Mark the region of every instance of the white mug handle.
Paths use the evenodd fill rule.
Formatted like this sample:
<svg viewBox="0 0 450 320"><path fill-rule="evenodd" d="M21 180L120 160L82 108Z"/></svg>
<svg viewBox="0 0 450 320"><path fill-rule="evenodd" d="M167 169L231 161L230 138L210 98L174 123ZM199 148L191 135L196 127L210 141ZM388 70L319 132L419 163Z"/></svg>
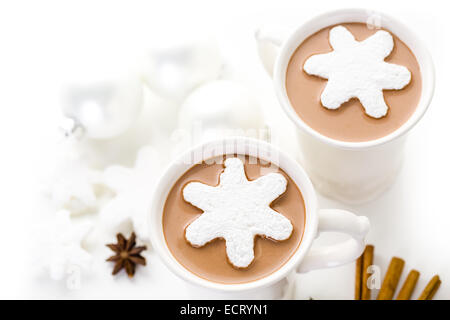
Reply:
<svg viewBox="0 0 450 320"><path fill-rule="evenodd" d="M257 44L257 48L258 54L263 65L268 74L271 76L273 75L273 70L278 53L280 48L288 34L287 30L278 26L268 27L270 26L265 26L257 29L255 33L255 37Z"/></svg>
<svg viewBox="0 0 450 320"><path fill-rule="evenodd" d="M297 269L297 272L304 273L312 270L330 267L334 267L352 262L358 258L363 253L365 244L364 239L368 232L370 227L369 218L362 216L358 216L348 211L336 209L325 209L319 211L319 221L318 232L336 232L349 234L352 238L330 246L326 246L318 248L312 248L305 257Z"/></svg>

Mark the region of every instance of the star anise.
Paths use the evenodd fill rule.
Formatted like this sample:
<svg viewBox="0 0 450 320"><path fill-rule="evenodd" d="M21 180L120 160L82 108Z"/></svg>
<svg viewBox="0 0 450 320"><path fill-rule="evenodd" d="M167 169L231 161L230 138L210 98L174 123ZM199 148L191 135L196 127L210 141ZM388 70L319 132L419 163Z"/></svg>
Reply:
<svg viewBox="0 0 450 320"><path fill-rule="evenodd" d="M140 246L136 247L136 236L134 232L133 232L128 240L124 237L121 233L117 234L117 244L107 244L106 246L116 253L115 255L110 257L105 261L110 261L115 263L115 265L112 273L113 275L117 274L120 270L124 268L129 277L133 277L135 272L136 266L138 264L146 266L146 262L145 258L140 255L142 251L146 250L146 246Z"/></svg>

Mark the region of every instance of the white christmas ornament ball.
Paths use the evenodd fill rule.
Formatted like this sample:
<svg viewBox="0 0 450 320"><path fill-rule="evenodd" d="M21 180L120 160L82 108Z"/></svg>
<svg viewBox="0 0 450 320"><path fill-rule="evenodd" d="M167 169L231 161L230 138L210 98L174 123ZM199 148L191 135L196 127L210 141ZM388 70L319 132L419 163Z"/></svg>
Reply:
<svg viewBox="0 0 450 320"><path fill-rule="evenodd" d="M181 44L170 44L163 48L154 49L150 51L144 63L144 78L149 88L162 97L178 101L182 99L193 89L204 82L217 79L222 69L223 63L218 47L214 41L204 40L191 40Z"/></svg>
<svg viewBox="0 0 450 320"><path fill-rule="evenodd" d="M83 131L89 138L98 139L109 139L118 136L127 130L139 116L142 106L142 84L139 77L115 81L101 81L81 86L73 86L69 91L66 97L66 102L63 107L63 113L68 117L74 120L77 125L81 126Z"/></svg>
<svg viewBox="0 0 450 320"><path fill-rule="evenodd" d="M245 87L240 84L233 81L225 80L216 80L200 87L193 91L185 100L181 107L179 115L179 129L191 130L194 124L200 124L204 133L225 130L257 130L263 127L263 115L260 107Z"/></svg>

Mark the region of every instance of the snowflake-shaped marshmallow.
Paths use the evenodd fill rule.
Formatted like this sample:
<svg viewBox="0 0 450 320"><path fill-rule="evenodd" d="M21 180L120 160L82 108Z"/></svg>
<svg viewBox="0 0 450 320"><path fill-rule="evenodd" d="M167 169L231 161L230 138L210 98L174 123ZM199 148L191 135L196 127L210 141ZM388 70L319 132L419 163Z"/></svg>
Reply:
<svg viewBox="0 0 450 320"><path fill-rule="evenodd" d="M237 158L230 158L225 161L225 170L220 176L220 182L218 186L214 187L198 182L189 182L183 190L183 196L186 201L203 210L203 214L188 226L185 231L186 240L193 246L202 246L216 238L223 238L226 242L226 251L229 261L237 268L247 268L254 258L254 239L257 234L279 241L288 239L292 233L293 227L289 219L270 208L270 203L286 191L287 181L284 176L278 173L270 173L252 181L247 180L242 161Z"/></svg>
<svg viewBox="0 0 450 320"><path fill-rule="evenodd" d="M388 107L385 102L382 90L399 90L405 87L411 80L411 73L406 67L385 62L384 59L392 52L394 45L393 38L389 32L381 30L365 40L360 42L356 41L353 35L344 26L336 26L330 30L329 37L330 44L334 50L328 53L314 55L307 59L303 67L306 73L328 79L328 82L321 96L322 105L329 109L336 109L352 98L358 98L368 115L375 118L381 118L387 114Z"/></svg>

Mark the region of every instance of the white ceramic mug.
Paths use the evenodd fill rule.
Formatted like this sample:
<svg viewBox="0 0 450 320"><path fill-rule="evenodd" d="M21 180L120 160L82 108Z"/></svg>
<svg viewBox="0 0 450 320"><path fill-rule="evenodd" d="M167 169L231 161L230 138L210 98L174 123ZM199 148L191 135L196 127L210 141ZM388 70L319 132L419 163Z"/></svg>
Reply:
<svg viewBox="0 0 450 320"><path fill-rule="evenodd" d="M259 140L241 137L233 137L205 143L192 149L170 164L162 176L155 190L149 219L150 231L152 246L169 269L180 277L197 287L205 289L209 292L207 297L232 297L225 294L233 294L232 298L275 298L280 297L280 289L291 271L303 272L326 267L333 267L351 262L360 256L364 248L364 239L369 229L369 220L365 217L359 217L347 211L334 209L325 209L319 210L314 188L306 173L297 162L268 143ZM286 264L271 274L261 279L246 283L236 284L226 284L209 281L198 276L186 269L174 258L168 247L163 233L162 218L165 201L172 187L179 178L195 164L225 154L249 155L274 164L285 171L298 187L304 198L306 215L304 233L300 246ZM325 247L311 248L314 241L320 232L337 232L347 234L351 237L340 243Z"/></svg>
<svg viewBox="0 0 450 320"><path fill-rule="evenodd" d="M434 90L434 69L431 57L422 42L413 33L410 29L395 19L385 14L368 11L364 9L344 9L323 14L304 23L287 36L280 29L268 28L260 28L256 33L257 44L260 57L268 73L272 75L276 94L284 111L296 126L301 150L300 160L318 190L325 195L347 203L356 204L370 201L382 193L392 182L402 163L405 135L419 120L423 116L431 101ZM321 29L329 26L348 22L374 23L394 33L410 48L417 58L420 67L422 79L422 91L420 100L416 110L409 120L394 132L378 139L365 142L344 142L327 137L310 128L294 111L287 96L285 84L287 66L293 53L305 39Z"/></svg>

